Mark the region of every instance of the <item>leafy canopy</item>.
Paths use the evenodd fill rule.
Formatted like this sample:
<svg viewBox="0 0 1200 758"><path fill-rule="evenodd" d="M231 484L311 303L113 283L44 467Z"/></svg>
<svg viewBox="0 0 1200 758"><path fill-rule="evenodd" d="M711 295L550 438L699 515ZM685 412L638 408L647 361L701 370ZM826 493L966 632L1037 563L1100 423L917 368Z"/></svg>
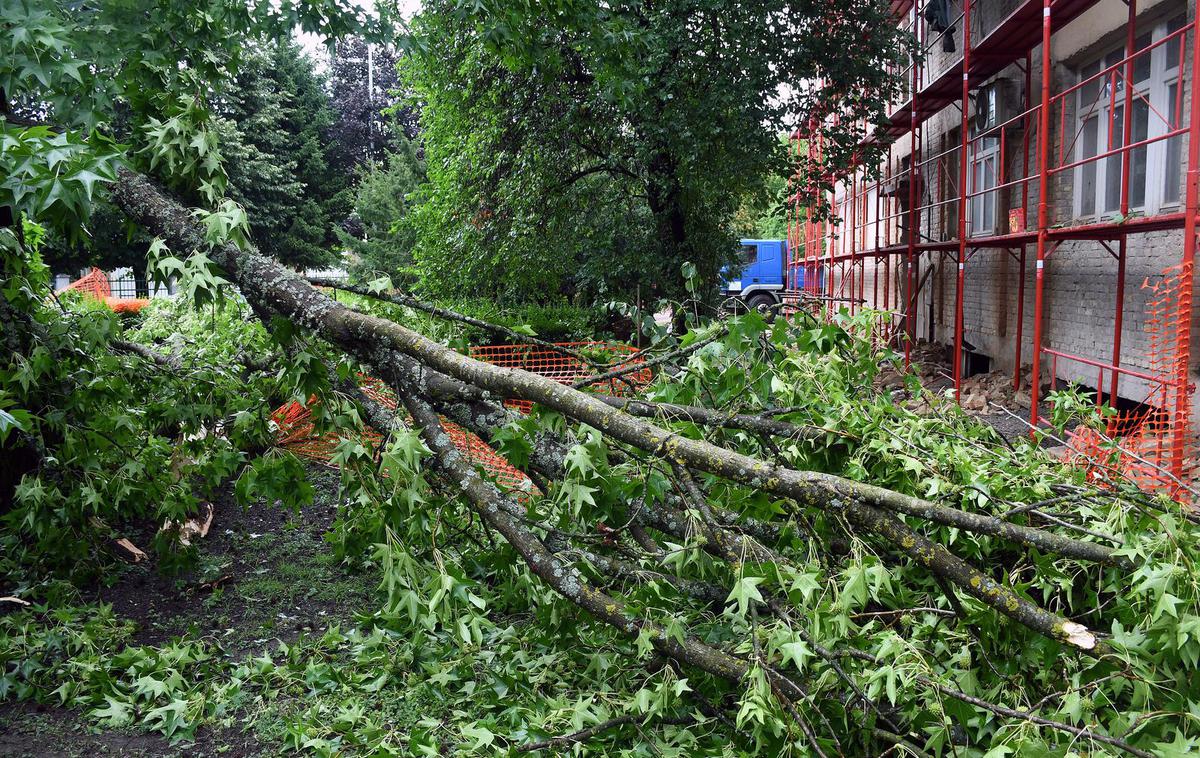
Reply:
<svg viewBox="0 0 1200 758"><path fill-rule="evenodd" d="M850 162L865 123L877 122L904 85L886 72L906 50L885 1L732 3L728 0L494 5L442 0L425 4L415 21L407 55L400 63L404 82L421 104L430 180L430 195L415 215L418 263L426 289L439 295L485 285L497 296L551 298L561 294L627 292L639 283L677 297L685 291L679 264L691 261L704 281L713 281L734 250L732 222L740 197L759 190L768 174L788 172L786 149L775 137L836 111L844 124L828 133L827 166L812 168L818 178Z"/></svg>
<svg viewBox="0 0 1200 758"><path fill-rule="evenodd" d="M84 234L96 187L113 179L116 164L125 156L198 202L214 206L225 194L228 184L219 130L212 115L211 96L241 68L246 47L254 41L285 39L297 28L331 37L359 33L378 34L384 26L355 7L347 9L337 0L265 2L217 0L181 3L168 0L109 0L93 3L2 0L0 14L0 204L66 231L74 240ZM112 140L117 132L128 145L118 146Z"/></svg>

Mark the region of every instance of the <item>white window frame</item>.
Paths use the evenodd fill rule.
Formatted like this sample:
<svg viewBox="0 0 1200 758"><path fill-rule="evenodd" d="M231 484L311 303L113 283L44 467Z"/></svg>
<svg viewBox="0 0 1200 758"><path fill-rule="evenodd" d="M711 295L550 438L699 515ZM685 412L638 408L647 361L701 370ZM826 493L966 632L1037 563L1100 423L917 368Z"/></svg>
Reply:
<svg viewBox="0 0 1200 758"><path fill-rule="evenodd" d="M987 236L995 234L997 223L999 191L995 189L999 182L1000 136L988 136L968 143L969 157L968 165L969 183L969 193L985 192L986 193L971 197L968 206L968 237ZM990 205L991 223L986 223L986 216ZM979 181L979 172L982 172L983 180ZM990 177L987 171L990 165ZM974 146L977 140L978 147Z"/></svg>
<svg viewBox="0 0 1200 758"><path fill-rule="evenodd" d="M1146 139L1153 139L1167 133L1170 129L1159 115L1168 116L1171 105L1170 88L1181 80L1177 56L1167 57L1168 45L1162 44L1150 52L1150 70L1148 78L1135 83L1134 104L1140 96L1147 96L1150 106ZM1109 218L1119 214L1120 207L1106 208L1107 174L1112 164L1119 164L1121 153L1073 168L1073 212L1076 219L1097 220ZM1146 154L1146 184L1143 204L1134 205L1132 185L1130 189L1130 213L1152 216L1178 208L1181 200L1166 200L1166 167L1170 140L1159 140L1143 147ZM1085 159L1082 131L1086 118L1098 118L1096 155L1108 152L1108 128L1115 125L1110 116L1109 98L1106 94L1110 79L1106 77L1099 81L1100 99L1084 101L1082 88L1075 95L1075 143L1073 162ZM1083 172L1088 165L1095 168L1094 211L1084 212ZM1105 60L1115 53L1124 59L1124 44L1107 50L1081 67L1078 82L1090 78L1081 72L1099 62L1099 70L1107 69ZM1150 45L1167 36L1170 23L1184 17L1173 15L1155 23L1150 29ZM1124 109L1124 92L1119 90L1115 98L1115 107ZM1138 38L1145 39L1145 31ZM1181 44L1188 39L1184 35Z"/></svg>

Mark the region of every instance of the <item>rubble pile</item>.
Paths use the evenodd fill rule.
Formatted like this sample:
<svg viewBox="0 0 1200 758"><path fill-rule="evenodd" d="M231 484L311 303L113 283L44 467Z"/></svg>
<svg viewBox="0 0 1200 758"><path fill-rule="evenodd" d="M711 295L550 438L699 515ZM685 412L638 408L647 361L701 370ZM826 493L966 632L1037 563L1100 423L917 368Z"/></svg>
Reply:
<svg viewBox="0 0 1200 758"><path fill-rule="evenodd" d="M1012 411L1028 411L1031 401L1030 393L1031 369L1027 366L1022 369L1021 390L1014 390L1012 376L1002 371L995 371L966 377L962 383L960 401L962 408L972 414L985 415L997 412L1002 407ZM952 387L952 347L933 343L922 343L913 348L911 355L911 371L920 381L922 387L937 395ZM882 391L901 393L905 390L905 373L900 365L882 370L877 380L877 386ZM918 395L909 398L906 407L917 413L930 413L938 403L935 398ZM1043 392L1050 386L1044 383Z"/></svg>
<svg viewBox="0 0 1200 758"><path fill-rule="evenodd" d="M994 371L969 377L963 380L961 389L960 400L962 407L969 412L984 414L992 412L997 405L1012 410L1018 409L1028 410L1031 403L1029 388L1031 380L1031 370L1027 367L1022 370L1021 390L1014 389L1012 376L1000 371Z"/></svg>

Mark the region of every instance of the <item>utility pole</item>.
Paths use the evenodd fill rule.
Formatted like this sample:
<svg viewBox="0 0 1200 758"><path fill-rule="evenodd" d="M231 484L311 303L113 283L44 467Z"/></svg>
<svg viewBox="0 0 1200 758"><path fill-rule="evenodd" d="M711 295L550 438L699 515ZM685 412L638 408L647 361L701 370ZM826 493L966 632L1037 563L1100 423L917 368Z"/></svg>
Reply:
<svg viewBox="0 0 1200 758"><path fill-rule="evenodd" d="M370 157L373 159L375 151L374 132L373 126L376 115L374 105L374 84L373 47L372 43L368 41L366 50L367 70L367 95L369 112L368 115L368 136Z"/></svg>

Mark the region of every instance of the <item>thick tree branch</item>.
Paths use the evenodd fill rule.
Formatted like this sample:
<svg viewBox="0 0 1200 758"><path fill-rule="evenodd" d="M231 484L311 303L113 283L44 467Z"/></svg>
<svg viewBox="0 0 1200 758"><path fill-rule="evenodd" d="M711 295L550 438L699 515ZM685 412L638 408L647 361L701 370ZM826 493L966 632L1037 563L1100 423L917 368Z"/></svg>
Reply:
<svg viewBox="0 0 1200 758"><path fill-rule="evenodd" d="M577 360L586 365L598 367L598 363L575 350L543 340L534 336L518 332L510 328L465 315L449 309L422 301L398 290L387 292L376 292L367 287L319 277L308 277L308 281L315 286L342 291L387 302L420 311L444 320L456 322L475 327L516 343L534 345L558 354Z"/></svg>
<svg viewBox="0 0 1200 758"><path fill-rule="evenodd" d="M114 339L108 343L112 348L120 352L137 356L154 363L162 368L174 371L180 369L182 365L178 356L168 356L153 350L146 346L132 342Z"/></svg>
<svg viewBox="0 0 1200 758"><path fill-rule="evenodd" d="M520 369L499 367L473 360L396 323L350 310L325 296L297 276L264 257L226 245L210 248L191 214L170 199L144 177L122 168L112 197L129 216L165 239L174 250L209 249L210 258L236 282L248 299L257 300L304 327L312 329L356 357L372 365L389 364L395 351L418 363L407 383L413 393L429 394L425 366L495 394L540 403L595 428L615 439L678 464L791 499L804 507L845 512L850 522L894 545L989 606L1036 631L1083 650L1101 653L1094 636L1085 627L1037 607L938 545L921 536L881 508L928 510L930 505L920 499L824 473L792 470L684 436L628 415L587 394ZM730 661L720 661L718 668L731 665Z"/></svg>

